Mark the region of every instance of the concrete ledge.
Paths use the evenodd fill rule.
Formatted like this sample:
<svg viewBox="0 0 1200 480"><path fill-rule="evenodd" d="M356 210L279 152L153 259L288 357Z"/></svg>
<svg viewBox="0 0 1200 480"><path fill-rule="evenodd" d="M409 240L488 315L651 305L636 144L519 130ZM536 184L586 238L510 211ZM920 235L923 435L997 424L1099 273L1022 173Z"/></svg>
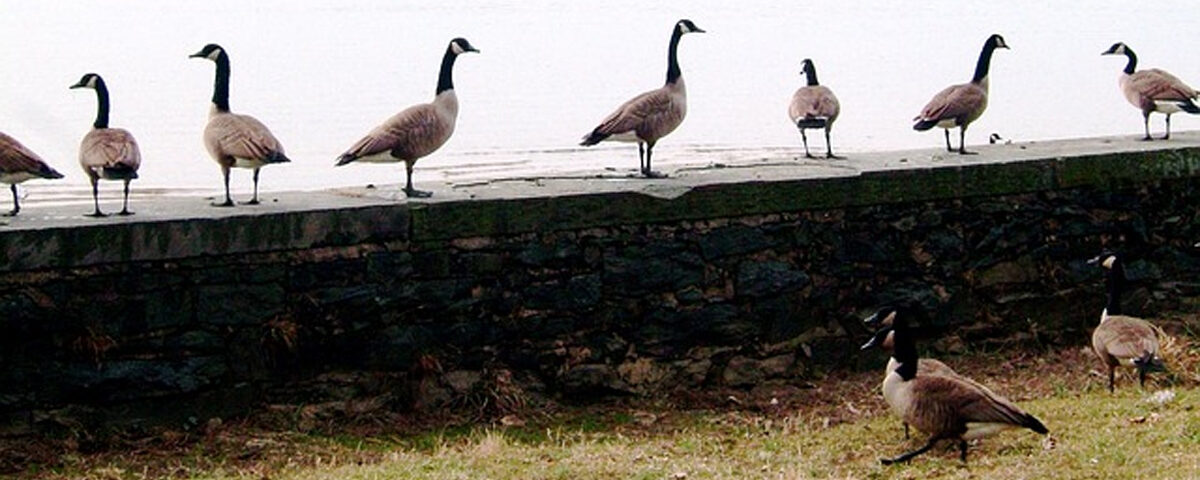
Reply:
<svg viewBox="0 0 1200 480"><path fill-rule="evenodd" d="M77 267L132 261L146 261L349 245L375 241L434 241L447 239L755 215L808 210L1012 194L1068 188L1113 188L1200 175L1200 132L1182 132L1169 141L1142 142L1128 136L983 146L977 156L961 156L933 150L866 153L835 161L798 161L787 157L726 159L672 172L669 179L649 180L593 173L536 179L504 179L435 188L434 198L417 202L395 197L395 187L272 194L276 201L256 207L213 209L197 198L169 198L142 206L137 216L98 221L78 215L78 207L31 208L0 229L0 269L11 271Z"/></svg>

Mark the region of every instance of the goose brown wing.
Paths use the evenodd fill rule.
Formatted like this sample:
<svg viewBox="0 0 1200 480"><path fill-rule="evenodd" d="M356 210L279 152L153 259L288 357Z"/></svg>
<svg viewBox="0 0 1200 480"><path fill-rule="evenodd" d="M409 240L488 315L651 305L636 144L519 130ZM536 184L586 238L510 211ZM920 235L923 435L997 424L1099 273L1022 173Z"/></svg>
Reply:
<svg viewBox="0 0 1200 480"><path fill-rule="evenodd" d="M1006 399L986 389L965 380L942 376L918 377L914 380L914 400L911 409L917 417L924 416L935 419L950 431L972 422L989 423L1001 423L1033 428L1034 424L1041 426L1040 422ZM909 422L919 426L921 422Z"/></svg>
<svg viewBox="0 0 1200 480"><path fill-rule="evenodd" d="M941 120L960 117L971 117L981 106L986 104L986 92L979 86L972 84L962 84L949 87L937 93L922 110L921 114L913 120Z"/></svg>
<svg viewBox="0 0 1200 480"><path fill-rule="evenodd" d="M837 117L840 107L836 98L828 88L822 85L802 87L795 92L789 110L790 118L795 122L803 118L820 117L833 119Z"/></svg>
<svg viewBox="0 0 1200 480"><path fill-rule="evenodd" d="M1111 316L1095 329L1093 336L1094 347L1118 359L1125 359L1138 358L1149 352L1155 355L1159 349L1157 334L1153 327L1146 321L1134 317L1120 316Z"/></svg>
<svg viewBox="0 0 1200 480"><path fill-rule="evenodd" d="M1148 69L1139 71L1130 76L1129 86L1144 97L1153 100L1183 100L1197 97L1197 92L1178 78L1168 72L1158 69Z"/></svg>
<svg viewBox="0 0 1200 480"><path fill-rule="evenodd" d="M439 147L445 141L446 129L437 114L436 109L432 104L421 104L406 109L386 120L349 148L342 156L357 158L387 151L395 150L406 160L421 156Z"/></svg>
<svg viewBox="0 0 1200 480"><path fill-rule="evenodd" d="M90 169L113 168L121 168L135 170L140 166L141 158L137 142L129 132L123 129L108 128L104 129L94 129L87 134L82 142L80 154L80 161L83 166Z"/></svg>
<svg viewBox="0 0 1200 480"><path fill-rule="evenodd" d="M643 93L624 103L604 120L593 132L606 135L611 135L644 129L645 125L669 120L676 115L672 97L665 87Z"/></svg>
<svg viewBox="0 0 1200 480"><path fill-rule="evenodd" d="M42 171L45 163L40 157L15 139L3 133L0 133L0 173L8 174L12 173L27 172L34 173Z"/></svg>
<svg viewBox="0 0 1200 480"><path fill-rule="evenodd" d="M211 150L223 156L259 160L265 160L273 153L283 153L283 147L266 126L256 119L247 115L229 114L225 114L211 117L205 132L205 140Z"/></svg>

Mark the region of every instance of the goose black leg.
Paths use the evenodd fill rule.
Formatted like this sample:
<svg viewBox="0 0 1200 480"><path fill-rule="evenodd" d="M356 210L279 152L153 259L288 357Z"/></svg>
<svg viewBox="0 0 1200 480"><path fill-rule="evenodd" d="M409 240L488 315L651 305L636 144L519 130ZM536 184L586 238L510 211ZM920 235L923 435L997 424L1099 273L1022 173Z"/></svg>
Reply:
<svg viewBox="0 0 1200 480"><path fill-rule="evenodd" d="M9 212L4 213L3 216L14 217L20 212L18 193L16 184L11 184L10 187L12 194L13 198L13 202L14 208Z"/></svg>
<svg viewBox="0 0 1200 480"><path fill-rule="evenodd" d="M638 143L639 153L639 173L644 173L647 169L645 159L645 153L644 144L640 141L636 143Z"/></svg>
<svg viewBox="0 0 1200 480"><path fill-rule="evenodd" d="M1145 385L1146 375L1146 370L1141 368L1139 368L1139 378L1140 386L1144 389Z"/></svg>
<svg viewBox="0 0 1200 480"><path fill-rule="evenodd" d="M1145 141L1149 141L1153 140L1150 134L1148 123L1149 121L1150 112L1143 112L1144 121L1144 125L1145 135L1142 140Z"/></svg>
<svg viewBox="0 0 1200 480"><path fill-rule="evenodd" d="M913 451L905 453L893 458L885 458L880 460L883 465L888 465L905 462L929 450L935 445L937 438L931 438L925 445Z"/></svg>
<svg viewBox="0 0 1200 480"><path fill-rule="evenodd" d="M904 429L904 437L906 440L910 438L910 429L909 424L905 423L903 423Z"/></svg>
<svg viewBox="0 0 1200 480"><path fill-rule="evenodd" d="M1115 391L1115 367L1109 366L1109 388L1111 394Z"/></svg>
<svg viewBox="0 0 1200 480"><path fill-rule="evenodd" d="M831 159L840 159L845 157L837 156L833 154L830 141L830 131L831 129L828 125L825 130L825 138L827 146L827 151L826 158Z"/></svg>
<svg viewBox="0 0 1200 480"><path fill-rule="evenodd" d="M951 145L950 140L949 128L946 129L944 129L944 133L946 146L948 152L954 152L954 150Z"/></svg>
<svg viewBox="0 0 1200 480"><path fill-rule="evenodd" d="M966 126L965 124L960 127L960 147L957 153L964 155L972 155L978 152L968 151L965 148L965 136Z"/></svg>
<svg viewBox="0 0 1200 480"><path fill-rule="evenodd" d="M415 162L406 162L406 171L407 177L406 186L404 189L406 196L410 198L427 198L431 197L432 193L428 191L423 191L417 190L413 187L412 178L413 167Z"/></svg>
<svg viewBox="0 0 1200 480"><path fill-rule="evenodd" d="M654 144L653 142L647 142L646 148L645 165L642 174L647 178L665 178L667 175L652 170L651 165L652 151Z"/></svg>
<svg viewBox="0 0 1200 480"><path fill-rule="evenodd" d="M225 195L225 201L222 203L214 203L211 205L218 207L233 207L235 205L231 198L229 186L230 178L230 167L222 166L222 171L224 179Z"/></svg>
<svg viewBox="0 0 1200 480"><path fill-rule="evenodd" d="M1167 140L1171 137L1170 136L1171 115L1167 113L1166 117L1165 124L1166 130L1165 134L1162 138L1163 140Z"/></svg>
<svg viewBox="0 0 1200 480"><path fill-rule="evenodd" d="M805 129L801 128L800 131L802 138L805 150L805 157L811 159L816 158L810 153L807 141L807 137L805 131Z"/></svg>
<svg viewBox="0 0 1200 480"><path fill-rule="evenodd" d="M94 212L86 216L88 216L100 218L108 216L100 211L98 200L98 180L94 178L91 180L94 202Z"/></svg>
<svg viewBox="0 0 1200 480"><path fill-rule="evenodd" d="M134 212L129 211L128 208L129 190L130 180L126 179L124 182L124 192L123 209L118 214L124 216L133 215Z"/></svg>
<svg viewBox="0 0 1200 480"><path fill-rule="evenodd" d="M246 205L258 205L260 202L258 196L258 189L260 168L253 169L253 195L251 200L244 203Z"/></svg>
<svg viewBox="0 0 1200 480"><path fill-rule="evenodd" d="M960 451L960 458L964 465L967 461L967 451L968 445L966 440L960 439L959 438L959 442L958 446Z"/></svg>

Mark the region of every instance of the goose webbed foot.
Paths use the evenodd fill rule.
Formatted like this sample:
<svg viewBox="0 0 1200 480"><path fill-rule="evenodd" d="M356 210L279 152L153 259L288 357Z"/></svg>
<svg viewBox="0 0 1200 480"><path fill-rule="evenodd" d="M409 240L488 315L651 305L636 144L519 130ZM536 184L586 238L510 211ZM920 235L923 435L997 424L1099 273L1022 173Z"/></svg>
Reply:
<svg viewBox="0 0 1200 480"><path fill-rule="evenodd" d="M816 157L810 153L807 153L806 151L805 157L809 159L815 159L818 157Z"/></svg>
<svg viewBox="0 0 1200 480"><path fill-rule="evenodd" d="M19 210L10 210L12 211L5 212L2 214L0 214L1 215L5 217L15 217L19 212Z"/></svg>
<svg viewBox="0 0 1200 480"><path fill-rule="evenodd" d="M404 192L408 198L429 198L432 196L432 192L428 191L424 191L418 190L411 188L404 188Z"/></svg>
<svg viewBox="0 0 1200 480"><path fill-rule="evenodd" d="M134 215L134 212L130 211L126 209L121 210L117 215L122 216L129 216Z"/></svg>
<svg viewBox="0 0 1200 480"><path fill-rule="evenodd" d="M1148 135L1147 135L1140 140L1145 141L1153 141L1154 139L1154 138Z"/></svg>
<svg viewBox="0 0 1200 480"><path fill-rule="evenodd" d="M643 177L650 179L657 179L668 178L667 174L657 171L651 170L647 170L643 169L641 173L642 173Z"/></svg>
<svg viewBox="0 0 1200 480"><path fill-rule="evenodd" d="M218 207L233 207L236 205L232 200L227 198L224 202L218 203L215 202L211 203L211 206Z"/></svg>
<svg viewBox="0 0 1200 480"><path fill-rule="evenodd" d="M978 154L978 152L965 150L964 148L960 148L957 152L958 154L963 155L974 155Z"/></svg>
<svg viewBox="0 0 1200 480"><path fill-rule="evenodd" d="M828 159L844 159L847 157L835 155L831 152L826 154L825 158Z"/></svg>
<svg viewBox="0 0 1200 480"><path fill-rule="evenodd" d="M85 216L95 218L104 218L108 216L109 215L105 214L98 210L88 214L85 214Z"/></svg>
<svg viewBox="0 0 1200 480"><path fill-rule="evenodd" d="M1160 138L1163 140L1169 140L1170 136L1169 132L1162 137Z"/></svg>
<svg viewBox="0 0 1200 480"><path fill-rule="evenodd" d="M260 201L256 198L252 198L251 200L244 202L240 203L243 205L259 205Z"/></svg>

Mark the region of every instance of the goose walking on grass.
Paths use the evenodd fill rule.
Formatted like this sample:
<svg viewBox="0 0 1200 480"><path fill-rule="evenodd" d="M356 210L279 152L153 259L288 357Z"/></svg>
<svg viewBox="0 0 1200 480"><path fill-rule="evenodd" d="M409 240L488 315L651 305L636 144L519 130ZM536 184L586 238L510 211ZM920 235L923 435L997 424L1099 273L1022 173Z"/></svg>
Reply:
<svg viewBox="0 0 1200 480"><path fill-rule="evenodd" d="M444 144L454 132L459 105L454 88L452 76L455 60L461 53L480 52L463 37L451 40L443 56L434 100L430 103L412 106L396 114L372 130L340 156L335 165L339 166L354 162L379 162L383 163L402 162L406 163L406 185L403 190L408 197L422 198L431 196L431 192L414 190L412 179L414 165L421 158L434 152Z"/></svg>
<svg viewBox="0 0 1200 480"><path fill-rule="evenodd" d="M993 34L986 41L979 56L973 78L969 83L949 86L935 95L915 118L914 130L925 131L937 126L944 129L947 150L952 152L949 129L957 127L960 129L960 146L957 153L964 154L975 154L965 149L965 132L969 124L979 118L987 107L988 99L988 73L993 52L998 48L1008 49L1006 42L999 34Z"/></svg>
<svg viewBox="0 0 1200 480"><path fill-rule="evenodd" d="M888 306L863 321L868 327L875 328L884 324L891 324L894 334L894 351L883 384L883 396L893 412L905 422L928 434L929 438L924 446L896 457L880 460L885 465L907 461L929 450L940 440L956 441L962 462L966 462L968 440L986 437L1009 428L1027 428L1041 434L1047 434L1048 430L1038 419L1022 410L1013 403L971 380L958 376L920 374L916 348L908 326L909 317L917 314L919 307Z"/></svg>
<svg viewBox="0 0 1200 480"><path fill-rule="evenodd" d="M225 190L225 202L212 204L221 207L234 207L229 191L230 171L232 167L253 169L254 195L246 204L254 205L258 203L259 170L266 165L290 162L280 142L263 123L248 115L231 113L229 102L230 60L224 48L215 44L209 44L189 58L209 59L217 65L209 120L204 131L204 142L209 153L221 167Z"/></svg>
<svg viewBox="0 0 1200 480"><path fill-rule="evenodd" d="M100 217L106 216L100 209L98 199L98 179L124 181L124 194L123 207L118 215L132 215L128 208L129 188L131 180L138 178L138 170L142 159L137 142L127 130L109 127L109 94L106 84L100 75L93 73L87 73L70 89L89 88L96 91L98 104L97 115L92 128L84 137L80 146L79 161L91 183L94 202L94 212L89 216Z"/></svg>
<svg viewBox="0 0 1200 480"><path fill-rule="evenodd" d="M962 379L990 392L987 388L971 379L959 374L951 367L939 360L930 358L919 358L917 369L917 376L930 376L935 375L952 377ZM861 346L860 350L867 350L873 348L879 348L890 355L894 352L895 333L889 318L876 324L877 330L868 342ZM885 371L890 372L895 370L899 365L895 358L890 358ZM904 439L910 438L910 429L908 423L902 421L904 429Z"/></svg>
<svg viewBox="0 0 1200 480"><path fill-rule="evenodd" d="M16 216L20 211L20 205L17 184L34 178L55 179L63 178L63 175L48 165L36 154L12 137L0 132L0 183L9 183L13 198L13 210L2 214L6 216Z"/></svg>
<svg viewBox="0 0 1200 480"><path fill-rule="evenodd" d="M1149 372L1165 370L1163 362L1159 355L1159 340L1157 330L1152 324L1140 318L1124 315L1121 307L1120 298L1126 279L1122 256L1115 253L1106 253L1089 260L1089 263L1100 265L1106 272L1107 304L1101 314L1100 323L1092 333L1092 347L1094 352L1108 370L1108 385L1110 392L1115 391L1115 370L1119 367L1134 368L1138 373L1140 384L1144 387L1146 377Z"/></svg>
<svg viewBox="0 0 1200 480"><path fill-rule="evenodd" d="M677 48L680 40L685 33L705 33L690 20L684 19L676 23L669 43L666 82L664 86L641 94L626 102L619 107L588 134L583 137L582 146L591 146L607 140L637 143L639 148L640 174L648 178L661 178L666 176L653 170L651 164L652 151L658 140L675 130L686 116L687 102L685 85L677 59Z"/></svg>
<svg viewBox="0 0 1200 480"><path fill-rule="evenodd" d="M841 158L833 154L830 141L830 134L832 127L840 112L840 105L834 93L827 87L819 84L815 65L811 59L803 59L801 73L807 77L807 85L800 88L794 93L789 108L789 116L800 132L804 145L806 158L814 158L809 151L805 129L823 129L827 148L826 158Z"/></svg>
<svg viewBox="0 0 1200 480"><path fill-rule="evenodd" d="M1142 112L1145 132L1144 141L1152 140L1149 129L1149 118L1151 113L1165 113L1165 133L1162 140L1169 139L1171 114L1182 111L1192 114L1200 114L1200 107L1195 102L1200 93L1170 73L1160 69L1136 70L1138 59L1133 50L1123 43L1117 42L1101 55L1125 55L1128 61L1119 78L1119 86L1127 101Z"/></svg>

